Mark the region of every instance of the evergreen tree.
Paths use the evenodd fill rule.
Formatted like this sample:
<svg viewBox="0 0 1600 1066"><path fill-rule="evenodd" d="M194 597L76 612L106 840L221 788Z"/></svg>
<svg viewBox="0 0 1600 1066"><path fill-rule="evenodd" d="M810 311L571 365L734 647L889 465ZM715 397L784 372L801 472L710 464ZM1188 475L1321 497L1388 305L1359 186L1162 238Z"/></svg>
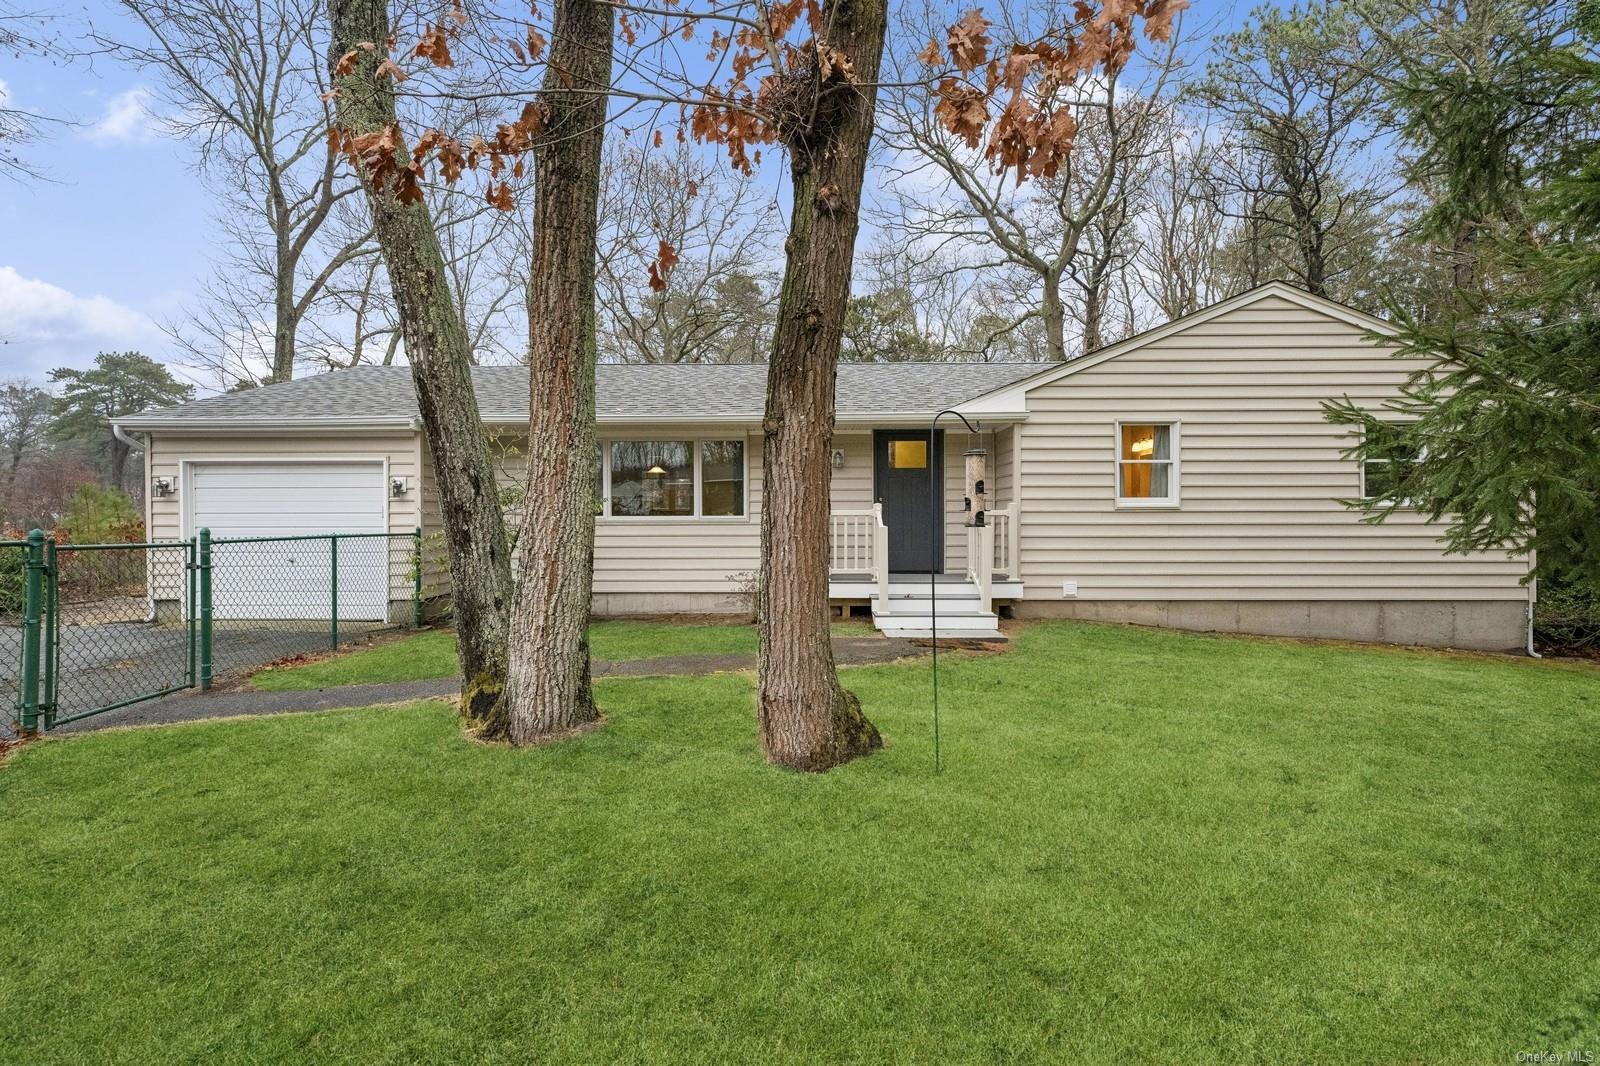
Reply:
<svg viewBox="0 0 1600 1066"><path fill-rule="evenodd" d="M59 440L84 444L106 460L109 483L119 489L126 489L125 473L129 447L112 434L112 420L150 408L171 406L192 399L194 388L175 379L166 367L137 352L105 353L97 354L93 368L86 370L62 368L51 371L50 380L63 388L54 403L52 433Z"/></svg>
<svg viewBox="0 0 1600 1066"><path fill-rule="evenodd" d="M1466 19L1443 29L1460 37L1477 31L1476 48L1404 49L1405 31L1386 37L1396 57L1393 96L1410 149L1408 178L1432 196L1423 227L1454 259L1451 300L1425 317L1392 300L1401 355L1436 360L1429 370L1412 375L1401 398L1378 410L1365 410L1347 399L1326 405L1329 419L1354 425L1363 435L1354 457L1401 460L1397 486L1389 498L1364 504L1373 522L1406 505L1448 524L1446 538L1453 551L1502 549L1538 553L1542 576L1600 575L1600 170L1600 71L1593 28L1545 20L1533 7L1499 4L1474 28Z"/></svg>

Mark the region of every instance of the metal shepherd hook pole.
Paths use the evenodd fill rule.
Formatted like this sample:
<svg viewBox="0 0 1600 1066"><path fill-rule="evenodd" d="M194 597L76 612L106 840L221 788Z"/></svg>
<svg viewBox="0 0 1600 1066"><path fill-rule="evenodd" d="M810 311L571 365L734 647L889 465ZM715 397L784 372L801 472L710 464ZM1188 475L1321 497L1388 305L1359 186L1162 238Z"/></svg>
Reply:
<svg viewBox="0 0 1600 1066"><path fill-rule="evenodd" d="M936 577L938 570L938 560L935 554L942 545L940 534L942 496L939 481L943 474L943 455L936 450L936 436L939 419L946 415L953 415L962 421L970 433L977 434L978 430L964 415L953 409L944 409L935 414L930 424L928 447L931 491L930 500L931 544L929 566L931 637L932 653L933 735L936 773L942 772L939 719L938 656L938 625Z"/></svg>

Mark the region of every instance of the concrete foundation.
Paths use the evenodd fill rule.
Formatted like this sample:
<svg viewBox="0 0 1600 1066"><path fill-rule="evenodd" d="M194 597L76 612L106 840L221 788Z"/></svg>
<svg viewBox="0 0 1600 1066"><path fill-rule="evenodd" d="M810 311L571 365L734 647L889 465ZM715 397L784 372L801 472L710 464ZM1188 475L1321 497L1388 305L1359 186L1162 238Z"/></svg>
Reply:
<svg viewBox="0 0 1600 1066"><path fill-rule="evenodd" d="M592 599L592 614L598 618L614 618L636 616L689 615L727 615L748 618L754 613L750 597L737 594L707 593L596 593Z"/></svg>
<svg viewBox="0 0 1600 1066"><path fill-rule="evenodd" d="M1527 651L1527 603L1522 600L1490 601L1196 601L1022 600L1013 605L1014 618L1068 618L1129 623L1189 630L1325 639L1519 653Z"/></svg>

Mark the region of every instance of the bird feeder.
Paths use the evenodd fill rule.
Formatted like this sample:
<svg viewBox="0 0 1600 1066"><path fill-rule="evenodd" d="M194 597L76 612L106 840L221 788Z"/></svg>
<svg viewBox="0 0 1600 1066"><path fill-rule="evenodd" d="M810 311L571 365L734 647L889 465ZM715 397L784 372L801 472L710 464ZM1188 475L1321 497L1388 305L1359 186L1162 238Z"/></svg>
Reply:
<svg viewBox="0 0 1600 1066"><path fill-rule="evenodd" d="M987 450L982 448L968 449L964 454L965 464L965 489L964 508L966 515L966 525L976 527L984 526L987 507L986 482L986 468Z"/></svg>

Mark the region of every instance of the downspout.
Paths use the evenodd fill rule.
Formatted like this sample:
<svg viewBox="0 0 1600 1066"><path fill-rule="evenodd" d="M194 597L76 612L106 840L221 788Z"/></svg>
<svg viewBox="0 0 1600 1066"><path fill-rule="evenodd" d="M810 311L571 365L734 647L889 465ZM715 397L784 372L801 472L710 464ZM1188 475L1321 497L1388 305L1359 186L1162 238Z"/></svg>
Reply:
<svg viewBox="0 0 1600 1066"><path fill-rule="evenodd" d="M145 512L144 518L145 540L149 540L152 527L152 493L147 455L142 477L144 482L143 492ZM145 443L129 436L117 422L111 422L113 437L133 451L146 451ZM147 612L144 620L146 624L155 623L157 614L153 590L147 597Z"/></svg>
<svg viewBox="0 0 1600 1066"><path fill-rule="evenodd" d="M111 427L113 436L120 442L132 450L143 451L145 447L144 443L129 436L118 423L112 422Z"/></svg>
<svg viewBox="0 0 1600 1066"><path fill-rule="evenodd" d="M1529 590L1527 614L1527 638L1526 651L1529 656L1535 658L1543 658L1535 649L1534 636L1534 618L1537 595L1537 578L1529 581Z"/></svg>

